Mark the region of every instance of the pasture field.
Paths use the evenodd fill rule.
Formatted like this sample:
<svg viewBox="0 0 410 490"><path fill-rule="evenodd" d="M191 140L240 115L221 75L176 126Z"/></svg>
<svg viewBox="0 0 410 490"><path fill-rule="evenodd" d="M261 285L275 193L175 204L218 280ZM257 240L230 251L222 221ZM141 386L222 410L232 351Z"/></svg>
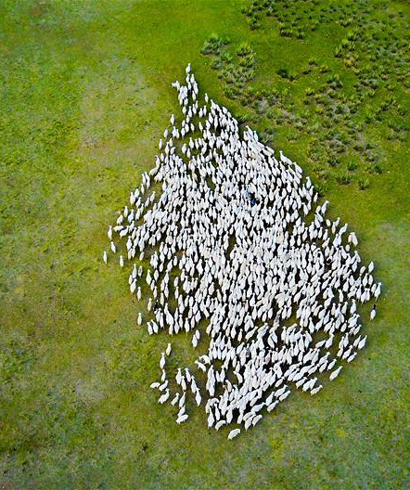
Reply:
<svg viewBox="0 0 410 490"><path fill-rule="evenodd" d="M9 489L410 489L410 3L403 1L361 1L131 0L1 0L0 11L0 488ZM149 384L159 375L157 359L169 340L166 334L149 337L145 329L137 326L137 315L147 304L128 294L128 272L112 260L105 267L101 255L108 245L106 230L154 161L157 145L170 114L178 110L172 82L181 78L189 61L202 90L258 131L262 139L299 163L329 201L331 217L339 216L358 234L363 260L374 260L383 291L375 321L368 322L368 307L362 319L369 342L356 361L315 397L297 391L252 430L231 441L226 440L229 429L208 430L204 410L195 410L185 425L175 425L176 407L158 405ZM175 365L195 359L188 337L181 334L172 341Z"/></svg>

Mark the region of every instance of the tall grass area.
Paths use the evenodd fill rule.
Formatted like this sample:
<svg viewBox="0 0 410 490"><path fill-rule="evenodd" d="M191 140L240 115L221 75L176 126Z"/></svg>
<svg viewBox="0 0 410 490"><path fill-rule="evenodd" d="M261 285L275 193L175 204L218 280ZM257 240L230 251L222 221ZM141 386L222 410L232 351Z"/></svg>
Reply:
<svg viewBox="0 0 410 490"><path fill-rule="evenodd" d="M0 488L15 489L315 489L410 489L410 342L410 147L406 122L410 110L409 89L394 63L389 66L394 92L366 85L366 97L356 112L364 119L344 118L345 101L362 93L354 88L359 75L344 60L355 60L345 31L356 27L329 22L319 8L338 9L341 2L315 2L310 14L298 20L303 29L294 29L290 13L270 12L271 3L228 0L19 0L4 0L0 5ZM190 61L201 88L260 133L272 146L300 163L329 200L332 217L340 216L359 235L362 258L376 262L376 275L385 287L376 320L370 323L364 314L364 330L370 340L357 360L315 397L297 392L247 434L227 442L228 429L208 431L204 412L193 408L188 422L179 427L174 421L178 408L158 405L149 385L158 375L157 359L169 340L166 334L150 337L137 323L137 313L145 310L146 301L139 302L128 293L128 270L111 261L106 267L100 258L107 247L107 228L140 181L140 174L153 165L158 142L171 112L178 110L172 82L183 77L186 64ZM384 18L386 13L396 19L397 50L408 34L410 7L407 2L374 2L376 8L366 15ZM322 136L336 126L347 139L337 167L325 159L334 135ZM175 362L194 358L189 339L182 334L173 340ZM358 132L346 123L363 124L359 144L369 141L373 148L354 150ZM326 117L331 86L340 100ZM393 95L395 100L385 111L378 108ZM382 172L368 170L378 164Z"/></svg>

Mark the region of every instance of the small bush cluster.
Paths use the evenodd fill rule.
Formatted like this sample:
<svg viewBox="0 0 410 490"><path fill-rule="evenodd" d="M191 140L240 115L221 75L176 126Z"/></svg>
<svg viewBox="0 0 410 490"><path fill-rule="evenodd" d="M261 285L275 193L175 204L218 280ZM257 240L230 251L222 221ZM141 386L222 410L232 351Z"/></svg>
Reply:
<svg viewBox="0 0 410 490"><path fill-rule="evenodd" d="M399 102L396 90L410 88L410 60L407 49L410 42L410 32L405 29L405 19L401 16L379 12L372 0L348 0L342 3L327 5L315 0L305 0L301 3L284 0L254 0L243 9L251 28L261 28L263 16L267 17L266 26L270 29L272 22L282 38L304 42L317 29L338 25L345 31L333 53L335 62L345 71L314 53L303 67L295 71L286 66L277 67L273 86L253 88L249 82L255 77L256 57L251 45L245 41L232 50L221 36L214 35L205 43L203 53L212 56L211 66L217 71L227 97L238 102L247 112L247 122L271 124L272 134L265 129L260 132L265 143L273 143L273 135L286 135L287 141L306 140L306 159L312 164L319 184L333 178L339 185L346 185L354 181L360 182L359 189L368 188L367 175L381 175L385 170L380 163L382 156L377 138L371 141L369 136L378 128L385 133L385 141L403 143L409 140L410 125L406 106ZM345 89L346 67L353 75Z"/></svg>

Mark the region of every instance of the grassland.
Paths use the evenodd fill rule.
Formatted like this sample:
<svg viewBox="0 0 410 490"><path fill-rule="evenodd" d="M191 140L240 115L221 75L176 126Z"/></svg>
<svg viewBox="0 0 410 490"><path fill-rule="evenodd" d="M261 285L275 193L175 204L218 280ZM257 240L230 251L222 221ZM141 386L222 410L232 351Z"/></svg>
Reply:
<svg viewBox="0 0 410 490"><path fill-rule="evenodd" d="M336 119L337 130L347 133L346 151L352 151L356 130L349 134L344 125L363 123L361 141L369 141L377 162L367 161L363 153L356 155L357 168L348 171L343 157L336 168L323 160L328 142L320 139L325 119L315 114L318 130L303 132L312 122L312 101L303 108L307 88L320 89L330 74L303 74L311 57L319 67L325 64L344 84L336 90L340 99L358 93L353 89L359 76L343 61L350 56L334 57L352 25L326 24L314 9L315 30L292 31L287 19L267 16L264 7L241 1L201 0L155 1L4 0L0 5L0 475L1 488L77 489L82 488L199 489L403 489L410 488L410 335L410 146L405 121L410 109L409 88L399 75L409 62L390 66L392 91L378 86L358 104L358 118ZM331 203L331 214L346 220L361 238L360 250L365 260L375 260L377 277L385 285L377 319L366 327L370 342L360 358L314 399L299 392L250 432L229 443L224 430L208 432L204 414L195 410L186 426L175 425L173 407L159 407L148 385L158 372L156 359L168 340L165 336L151 338L136 324L137 312L145 307L127 294L127 273L112 263L104 267L100 257L107 244L106 228L140 180L141 172L151 167L156 144L170 113L177 109L171 82L181 77L186 63L191 62L202 88L251 124L305 168ZM224 48L235 58L238 47L246 42L254 54L253 71L240 90L279 92L273 119L257 94L252 101L256 106L242 105L241 96L232 97L219 69L212 68L212 56L200 53L212 33L230 40ZM374 17L398 16L394 34L406 41L410 17L410 6L404 2L373 2L377 9L362 13L370 26ZM192 354L183 336L175 349L175 362ZM377 114L383 99L394 95L395 103L389 111ZM343 186L335 177L351 171L351 182ZM307 151L312 138L317 140L317 156ZM292 129L291 120L304 117L300 129ZM369 171L368 165L378 163L383 173ZM315 6L338 6L342 3L323 1ZM289 101L294 105L285 118L282 113ZM360 188L359 179L368 179L365 191ZM318 98L326 113L326 100ZM312 18L299 21L310 26ZM265 130L274 126L273 136Z"/></svg>

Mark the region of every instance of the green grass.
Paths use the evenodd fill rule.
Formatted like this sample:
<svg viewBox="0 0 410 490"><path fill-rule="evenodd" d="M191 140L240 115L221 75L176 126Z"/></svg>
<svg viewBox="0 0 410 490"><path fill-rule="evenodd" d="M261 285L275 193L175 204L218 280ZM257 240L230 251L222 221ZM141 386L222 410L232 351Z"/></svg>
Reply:
<svg viewBox="0 0 410 490"><path fill-rule="evenodd" d="M277 21L260 16L260 28L251 30L241 8L249 2L212 0L144 1L3 1L0 5L0 403L0 487L5 488L77 489L81 488L202 489L405 489L410 487L410 358L409 354L410 296L410 144L388 139L376 133L383 174L363 174L370 184L365 191L356 184L341 185L329 178L326 189L333 216L340 216L359 234L361 254L366 261L375 260L377 277L385 286L377 319L371 324L364 319L369 342L361 356L315 398L298 392L251 431L228 443L226 429L207 431L205 414L191 407L192 416L184 426L175 425L175 408L159 406L148 384L158 376L157 357L169 339L164 335L152 337L136 325L137 312L145 308L127 293L127 273L111 261L106 268L100 259L107 244L106 229L139 181L141 173L152 165L157 143L171 112L178 110L171 82L183 76L183 69L190 60L202 88L238 115L244 110L240 103L225 96L225 86L200 50L212 32L229 39L235 50L245 42L256 53L255 79L251 83L258 87L274 81L282 91L291 82L296 95L305 93L306 85L280 78L276 71L282 66L297 73L311 56L332 68L333 50L342 41L340 29L320 26L302 39L284 38L268 23ZM315 179L314 165L306 156L306 144L296 138L289 142L290 129L275 132L272 144L300 162ZM191 355L184 335L174 340L176 359ZM390 11L403 11L408 24L410 8L404 1L388 3ZM410 111L408 87L400 91L400 104ZM346 94L353 75L346 69Z"/></svg>

